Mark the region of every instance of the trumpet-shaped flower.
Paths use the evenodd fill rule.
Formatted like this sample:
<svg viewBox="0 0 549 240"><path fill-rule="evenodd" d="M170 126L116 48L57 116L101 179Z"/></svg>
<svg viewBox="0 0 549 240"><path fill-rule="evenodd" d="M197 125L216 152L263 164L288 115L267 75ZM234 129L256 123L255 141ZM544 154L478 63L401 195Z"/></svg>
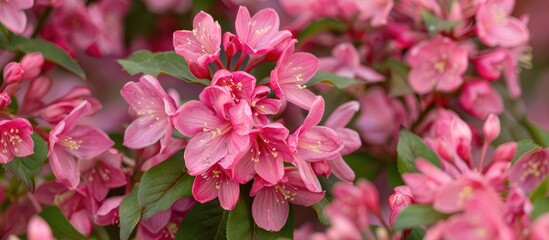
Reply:
<svg viewBox="0 0 549 240"><path fill-rule="evenodd" d="M91 160L81 161L80 171L84 173L82 174L88 193L98 201L102 201L107 196L109 189L123 186L126 184L126 177L121 168L122 158L123 156L115 149L109 149L97 157Z"/></svg>
<svg viewBox="0 0 549 240"><path fill-rule="evenodd" d="M193 100L186 103L178 109L174 122L175 128L184 135L191 137L184 154L185 162L190 174L195 176L201 174L214 165L219 162L222 167L226 168L233 164L236 155L242 151L247 147L250 140L248 134L250 133L253 123L250 107L247 102L241 101L237 104L234 103L232 95L226 88L214 85L204 89L200 96L200 101Z"/></svg>
<svg viewBox="0 0 549 240"><path fill-rule="evenodd" d="M136 112L137 118L128 127L124 135L124 145L136 149L143 148L153 144L160 140L161 142L162 150L166 148L167 141L171 138L173 127L172 123L177 107L175 101L164 90L156 78L147 74L141 78L139 82L129 82L122 88L121 93L124 98L129 104L132 110Z"/></svg>
<svg viewBox="0 0 549 240"><path fill-rule="evenodd" d="M218 59L221 47L221 28L218 22L214 22L212 16L206 13L201 11L195 17L193 21L193 31L183 30L174 32L173 37L173 43L176 53L182 56L189 63L195 63L201 66L203 66Z"/></svg>
<svg viewBox="0 0 549 240"><path fill-rule="evenodd" d="M205 203L219 197L221 207L227 210L232 210L235 206L238 200L240 191L238 183L232 180L222 168L217 164L195 178L192 189L193 196L198 202Z"/></svg>
<svg viewBox="0 0 549 240"><path fill-rule="evenodd" d="M29 121L23 118L16 118L9 120L0 120L0 152L0 163L4 164L12 161L14 157L25 157L33 154L34 143L31 137L33 131L32 126Z"/></svg>

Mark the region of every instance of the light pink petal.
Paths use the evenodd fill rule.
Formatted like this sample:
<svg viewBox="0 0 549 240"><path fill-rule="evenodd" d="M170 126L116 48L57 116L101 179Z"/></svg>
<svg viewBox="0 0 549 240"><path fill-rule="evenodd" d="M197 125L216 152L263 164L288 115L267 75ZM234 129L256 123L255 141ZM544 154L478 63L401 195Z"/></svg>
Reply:
<svg viewBox="0 0 549 240"><path fill-rule="evenodd" d="M343 128L349 123L356 112L360 109L360 105L358 101L350 101L341 105L332 112L332 113L325 122L324 125L333 129L338 129Z"/></svg>
<svg viewBox="0 0 549 240"><path fill-rule="evenodd" d="M414 91L420 94L424 94L429 92L433 90L437 83L437 78L431 73L421 70L412 69L409 74L408 79L408 81L410 85Z"/></svg>
<svg viewBox="0 0 549 240"><path fill-rule="evenodd" d="M314 126L318 125L322 118L324 113L325 105L324 99L320 96L315 96L314 100L312 103L311 108L308 114L304 120L300 131L303 132L307 131Z"/></svg>
<svg viewBox="0 0 549 240"><path fill-rule="evenodd" d="M281 196L280 196L271 188L267 188L258 192L253 201L252 208L252 215L255 223L260 227L266 230L271 231L280 231L285 224L287 220L289 211L289 206L287 201L283 201Z"/></svg>
<svg viewBox="0 0 549 240"><path fill-rule="evenodd" d="M152 216L151 218L145 219L141 221L141 225L145 227L148 230L153 233L157 233L161 231L169 222L172 214L172 210L170 209L166 209L168 210L161 211Z"/></svg>
<svg viewBox="0 0 549 240"><path fill-rule="evenodd" d="M354 71L356 71L356 75L360 78L365 80L370 83L380 82L384 80L385 79L383 75L382 75L370 68L364 66L360 66Z"/></svg>
<svg viewBox="0 0 549 240"><path fill-rule="evenodd" d="M338 178L346 182L351 183L353 182L355 178L355 174L354 172L341 156L339 156L335 158L327 162L329 163L331 172Z"/></svg>
<svg viewBox="0 0 549 240"><path fill-rule="evenodd" d="M78 211L71 216L70 221L73 226L77 230L85 236L89 236L91 232L92 227L92 223L87 211L86 209Z"/></svg>
<svg viewBox="0 0 549 240"><path fill-rule="evenodd" d="M204 130L204 128L210 129L214 129L218 127L224 123L223 119L220 119L212 109L208 108L205 104L199 101L193 100L186 103L179 108L174 118L174 125L177 130L184 135L191 137Z"/></svg>
<svg viewBox="0 0 549 240"><path fill-rule="evenodd" d="M155 120L155 118L142 116L136 119L126 128L124 136L124 145L128 147L133 149L137 149L144 148L153 144L157 142L165 135L166 135L166 131L170 128L170 123L168 119Z"/></svg>
<svg viewBox="0 0 549 240"><path fill-rule="evenodd" d="M277 64L278 72L278 82L281 86L286 85L304 85L316 72L318 68L318 59L314 55L307 53L299 52L288 56L281 62Z"/></svg>
<svg viewBox="0 0 549 240"><path fill-rule="evenodd" d="M225 109L229 106L235 105L230 92L226 88L214 85L212 85L205 88L199 96L200 100L207 106L213 110L216 114L221 117L225 117L226 114Z"/></svg>
<svg viewBox="0 0 549 240"><path fill-rule="evenodd" d="M239 190L240 185L239 184L228 179L227 178L225 182L224 180L221 184L219 192L219 199L221 207L226 210L232 210L235 206L238 201L239 197L240 189Z"/></svg>
<svg viewBox="0 0 549 240"><path fill-rule="evenodd" d="M112 147L114 143L103 131L97 128L90 126L80 125L66 133L66 136L71 137L68 144L67 149L68 150L77 157L83 159L91 159L98 156L105 151Z"/></svg>
<svg viewBox="0 0 549 240"><path fill-rule="evenodd" d="M234 167L230 167L232 176L234 180L242 184L247 182L254 178L256 172L254 167L255 163L252 159L255 155L251 148L247 148L241 152L241 154L236 157L236 161Z"/></svg>
<svg viewBox="0 0 549 240"><path fill-rule="evenodd" d="M320 183L313 170L310 163L304 160L297 156L294 160L297 168L301 177L301 178L307 189L313 192L321 192L322 190Z"/></svg>
<svg viewBox="0 0 549 240"><path fill-rule="evenodd" d="M69 154L64 148L57 146L53 148L50 146L49 153L49 159L50 165L55 176L58 181L62 183L66 186L71 189L75 189L79 185L80 179L80 174L78 164L74 157Z"/></svg>
<svg viewBox="0 0 549 240"><path fill-rule="evenodd" d="M15 7L22 10L24 9L28 9L34 6L34 1L32 0L14 0L9 2L15 6Z"/></svg>
<svg viewBox="0 0 549 240"><path fill-rule="evenodd" d="M227 149L232 138L226 134L218 136L214 136L209 132L202 132L195 135L189 142L184 153L185 164L191 175L195 176L202 173L227 155ZM241 146L245 147L246 145Z"/></svg>
<svg viewBox="0 0 549 240"><path fill-rule="evenodd" d="M251 130L253 125L253 121L252 114L250 107L247 102L241 100L238 104L229 109L228 114L232 124L233 131L240 135L244 135L248 134Z"/></svg>
<svg viewBox="0 0 549 240"><path fill-rule="evenodd" d="M304 160L309 161L313 161L326 160L334 158L338 156L340 151L343 147L343 143L336 134L334 130L324 127L315 126L307 131L302 133L300 136L298 144L298 153Z"/></svg>
<svg viewBox="0 0 549 240"><path fill-rule="evenodd" d="M0 22L7 28L16 34L22 34L26 27L27 23L27 17L25 13L10 2L0 3Z"/></svg>
<svg viewBox="0 0 549 240"><path fill-rule="evenodd" d="M340 154L344 156L350 154L360 148L362 144L359 134L355 131L351 129L347 128L342 128L344 129L334 129L335 132L336 130L337 135L343 143L343 149L341 149Z"/></svg>
<svg viewBox="0 0 549 240"><path fill-rule="evenodd" d="M41 218L37 216L35 216L30 219L28 226L28 233L27 231L28 236L27 236L29 240L54 240L53 234L50 227L49 226L46 221L45 221Z"/></svg>
<svg viewBox="0 0 549 240"><path fill-rule="evenodd" d="M212 178L205 178L208 176L197 176L194 181L192 189L192 191L194 199L201 203L204 203L212 200L218 197L218 193L219 191L216 187L216 180L218 179Z"/></svg>
<svg viewBox="0 0 549 240"><path fill-rule="evenodd" d="M297 85L295 86L289 86L286 88L284 88L284 96L287 101L292 103L306 110L310 110L312 105L314 101L317 96L312 92L308 89L304 89L299 87Z"/></svg>
<svg viewBox="0 0 549 240"><path fill-rule="evenodd" d="M65 132L70 130L76 125L78 120L82 117L87 115L91 113L92 108L91 104L87 101L83 101L73 109L63 120L64 124L62 129L59 129L60 132ZM57 126L53 129L57 128Z"/></svg>
<svg viewBox="0 0 549 240"><path fill-rule="evenodd" d="M259 150L261 154L255 156L258 158L258 162L255 165L255 170L259 176L263 178L264 180L274 184L281 180L284 174L284 168L283 161L284 161L283 157L284 155L272 150L273 149L270 145L263 143L259 143L260 146Z"/></svg>
<svg viewBox="0 0 549 240"><path fill-rule="evenodd" d="M226 148L226 155L221 160L219 163L223 168L227 169L230 167L229 166L233 165L236 158L240 153L242 151L248 146L250 139L248 135L240 135L233 131L231 131L228 135L229 141L228 139L228 144L227 144L222 147Z"/></svg>

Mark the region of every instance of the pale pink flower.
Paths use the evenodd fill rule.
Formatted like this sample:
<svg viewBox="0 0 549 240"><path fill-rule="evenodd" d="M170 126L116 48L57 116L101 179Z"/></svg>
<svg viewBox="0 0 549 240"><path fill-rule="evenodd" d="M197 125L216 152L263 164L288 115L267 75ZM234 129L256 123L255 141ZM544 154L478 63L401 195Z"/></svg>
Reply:
<svg viewBox="0 0 549 240"><path fill-rule="evenodd" d="M279 182L282 178L284 174L284 160L292 159L292 155L285 141L290 133L281 123L271 123L263 126L255 132L250 134L250 146L240 153L238 160L232 170L232 176L241 183L245 183L252 179L257 174L264 180L273 184Z"/></svg>
<svg viewBox="0 0 549 240"><path fill-rule="evenodd" d="M100 155L90 160L81 161L80 170L88 193L98 201L102 201L107 195L110 189L120 187L125 185L127 181L124 173L121 168L121 166L123 155L115 149L109 149Z"/></svg>
<svg viewBox="0 0 549 240"><path fill-rule="evenodd" d="M292 53L294 49L293 45L291 43L279 59L275 68L270 72L270 85L277 96L290 102L295 104L300 107L309 110L312 104L315 99L315 95L311 91L307 89L305 83L311 79L316 72L318 67L318 60L314 55L307 53Z"/></svg>
<svg viewBox="0 0 549 240"><path fill-rule="evenodd" d="M523 156L512 166L510 171L509 180L511 186L515 186L521 188L525 193L529 193L535 189L549 174L549 149L538 149Z"/></svg>
<svg viewBox="0 0 549 240"><path fill-rule="evenodd" d="M22 34L27 26L27 17L24 10L31 8L34 4L34 0L9 0L5 1L0 1L0 22L7 28L11 31L16 34Z"/></svg>
<svg viewBox="0 0 549 240"><path fill-rule="evenodd" d="M199 202L204 203L212 200L218 197L221 207L227 210L232 210L235 206L238 200L240 191L240 185L231 179L227 173L217 164L216 164L195 178L192 189L193 197Z"/></svg>
<svg viewBox="0 0 549 240"><path fill-rule="evenodd" d="M32 155L34 152L34 143L31 137L33 130L32 126L28 120L23 118L17 118L9 120L0 120L0 147L1 151L0 158L0 163L8 163L12 161L14 157L24 157Z"/></svg>
<svg viewBox="0 0 549 240"><path fill-rule="evenodd" d="M246 101L251 104L251 96L255 89L256 83L256 78L252 75L248 73L243 71L239 71L231 72L225 69L221 69L216 71L212 79L211 85L216 85L224 87L231 93L233 100L237 103L241 100Z"/></svg>
<svg viewBox="0 0 549 240"><path fill-rule="evenodd" d="M221 47L221 28L218 22L214 22L212 16L206 13L201 11L195 17L193 21L193 31L184 30L180 30L173 33L173 43L176 53L182 56L189 64L193 63L202 67L209 63L213 62L218 59Z"/></svg>
<svg viewBox="0 0 549 240"><path fill-rule="evenodd" d="M171 137L173 129L173 118L177 109L174 99L166 93L156 78L149 75L147 75L140 78L140 82L129 82L121 89L121 94L129 104L132 110L136 112L137 118L127 128L124 135L124 145L136 149L147 147L159 141L162 147L161 151L165 150L167 142Z"/></svg>
<svg viewBox="0 0 549 240"><path fill-rule="evenodd" d="M375 87L370 89L359 98L361 108L361 112L355 124L356 127L359 131L361 136L367 143L375 145L384 144L392 137L397 136L399 128L402 124L406 124L407 120L407 116L403 104L399 101L393 98L389 97L383 89Z"/></svg>
<svg viewBox="0 0 549 240"><path fill-rule="evenodd" d="M532 225L530 229L530 240L548 240L549 238L549 213L545 213L537 218L535 222Z"/></svg>
<svg viewBox="0 0 549 240"><path fill-rule="evenodd" d="M479 80L480 81L473 81L467 82L463 85L463 89L459 96L459 103L462 109L473 116L480 119L484 119L490 114L494 114L498 115L503 112L504 107L502 98L498 92L494 90L488 82Z"/></svg>
<svg viewBox="0 0 549 240"><path fill-rule="evenodd" d="M71 189L75 189L80 184L80 178L79 163L80 159L91 159L96 157L114 145L114 144L104 132L94 127L90 126L77 124L77 121L83 116L89 113L91 106L87 101L84 101L70 112L67 116L54 127L50 133L49 140L48 156L50 161L50 165L56 177L56 179Z"/></svg>
<svg viewBox="0 0 549 240"><path fill-rule="evenodd" d="M377 82L384 80L383 76L372 69L361 64L359 54L355 47L350 43L342 43L334 47L332 51L332 57L327 57L319 59L319 69L333 73L339 76L347 77L352 78L358 78L363 80L368 83Z"/></svg>
<svg viewBox="0 0 549 240"><path fill-rule="evenodd" d="M436 193L441 186L447 183L452 181L452 179L449 175L426 160L420 158L415 161L415 164L420 173L406 173L402 175L402 179L411 190L413 194L414 201L419 203L426 204L432 203L434 201Z"/></svg>
<svg viewBox="0 0 549 240"><path fill-rule="evenodd" d="M324 126L328 127L334 130L338 136L343 142L343 147L340 152L340 155L333 159L326 161L329 166L329 170L338 178L351 184L355 177L355 173L344 160L341 156L350 154L360 148L361 142L359 134L355 131L349 128L344 128L351 120L355 113L359 110L360 106L357 101L350 101L341 105L333 111L324 124Z"/></svg>
<svg viewBox="0 0 549 240"><path fill-rule="evenodd" d="M294 153L294 162L305 184L310 191L317 192L321 192L321 186L311 166L311 162L321 161L333 159L340 155L340 152L343 148L343 141L338 137L336 132L330 128L317 125L322 118L324 111L324 99L318 95L314 101L308 114L303 123L293 134L289 136L287 141L291 152Z"/></svg>
<svg viewBox="0 0 549 240"><path fill-rule="evenodd" d="M176 114L174 122L175 128L184 135L191 137L184 154L185 162L190 174L194 176L199 175L214 165L219 162L224 169L233 164L236 155L242 151L247 147L250 140L248 134L250 133L253 123L250 107L247 102L241 101L236 105L230 92L226 88L213 85L204 89L200 96L200 101L193 100L186 103L179 108Z"/></svg>
<svg viewBox="0 0 549 240"><path fill-rule="evenodd" d="M514 7L515 0L488 0L483 3L479 4L476 17L476 27L479 38L486 44L492 47L496 46L507 47L515 47L525 43L529 40L529 33L525 22L511 16L510 15Z"/></svg>
<svg viewBox="0 0 549 240"><path fill-rule="evenodd" d="M370 20L370 24L373 26L381 26L386 24L390 13L392 9L394 4L393 0L356 0L356 5L358 9L359 13L359 17L363 20Z"/></svg>
<svg viewBox="0 0 549 240"><path fill-rule="evenodd" d="M252 17L250 17L250 13L246 7L240 6L235 22L235 29L238 37L241 41L244 53L252 55L261 54L265 54L285 39L291 37L291 33L287 30L279 31L279 17L275 10L269 8L261 10Z"/></svg>
<svg viewBox="0 0 549 240"><path fill-rule="evenodd" d="M411 49L406 59L411 68L408 78L410 85L414 91L420 94L428 93L433 91L452 92L458 88L463 82L462 76L468 66L467 51L452 40L444 37L438 37L431 40L422 41Z"/></svg>
<svg viewBox="0 0 549 240"><path fill-rule="evenodd" d="M289 203L304 206L310 206L321 200L325 196L324 192L310 192L300 177L298 172L293 168L286 168L284 176L278 183L274 184L268 182L258 177L255 180L250 191L250 196L254 197L252 205L252 215L255 222L259 227L269 231L279 231L286 223L289 211Z"/></svg>
<svg viewBox="0 0 549 240"><path fill-rule="evenodd" d="M30 240L54 240L53 234L51 229L49 226L46 221L44 221L41 217L35 216L30 219L27 229L27 238Z"/></svg>

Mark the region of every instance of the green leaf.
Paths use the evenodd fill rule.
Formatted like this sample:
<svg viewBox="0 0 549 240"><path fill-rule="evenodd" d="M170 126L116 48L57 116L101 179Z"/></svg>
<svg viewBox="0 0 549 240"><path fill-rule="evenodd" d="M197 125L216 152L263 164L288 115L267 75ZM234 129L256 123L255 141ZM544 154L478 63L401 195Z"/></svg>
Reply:
<svg viewBox="0 0 549 240"><path fill-rule="evenodd" d="M334 20L335 19L324 18L326 19L321 19L313 22L299 33L298 37L297 37L300 42L303 42L303 40L317 35L319 32L326 31L344 32L346 27L346 25L340 21Z"/></svg>
<svg viewBox="0 0 549 240"><path fill-rule="evenodd" d="M161 74L167 74L179 79L192 83L198 83L204 85L208 82L197 79L190 71L188 65L184 59L173 51L161 52L155 53L145 50L134 52L128 59L119 59L118 62L131 76L140 73L152 75L156 77Z"/></svg>
<svg viewBox="0 0 549 240"><path fill-rule="evenodd" d="M532 214L531 216L533 220L537 219L540 216L544 214L549 212L549 197L544 197L535 201L534 204Z"/></svg>
<svg viewBox="0 0 549 240"><path fill-rule="evenodd" d="M319 202L316 203L312 206L315 211L316 211L318 218L323 225L328 226L330 223L329 219L325 216L324 211L325 207L330 204L328 200L326 198L322 198Z"/></svg>
<svg viewBox="0 0 549 240"><path fill-rule="evenodd" d="M294 221L293 210L291 209L285 226L278 232L272 232L266 231L260 228L254 223L250 210L250 208L242 198L229 214L226 231L228 240L238 240L242 239L251 240L262 239L260 240L293 239Z"/></svg>
<svg viewBox="0 0 549 240"><path fill-rule="evenodd" d="M34 154L30 156L26 157L16 157L10 162L4 165L6 169L13 174L20 180L23 182L29 191L34 192L35 186L35 176L38 175L47 156L47 147L45 142L35 131L31 136L34 143Z"/></svg>
<svg viewBox="0 0 549 240"><path fill-rule="evenodd" d="M142 213L142 209L139 205L137 199L137 194L139 187L137 186L125 197L121 204L119 209L120 221L120 239L125 240L129 239L134 229L137 225L141 218Z"/></svg>
<svg viewBox="0 0 549 240"><path fill-rule="evenodd" d="M58 207L53 206L45 208L39 215L47 222L51 229L56 239L61 240L67 239L68 240L84 240L88 239L75 229L63 214Z"/></svg>
<svg viewBox="0 0 549 240"><path fill-rule="evenodd" d="M446 31L450 31L461 23L461 21L449 21L441 19L427 11L423 11L425 12L422 12L422 17L425 24L427 28L430 32Z"/></svg>
<svg viewBox="0 0 549 240"><path fill-rule="evenodd" d="M395 97L407 95L414 92L411 88L408 83L408 77L409 67L401 61L394 59L390 59L385 62L384 67L388 69L390 74L390 81L389 95Z"/></svg>
<svg viewBox="0 0 549 240"><path fill-rule="evenodd" d="M30 39L20 36L16 35L12 35L7 38L0 39L0 47L12 51L16 51L24 53L41 52L45 59L58 65L75 74L84 80L86 77L84 71L66 52L58 47L54 44L50 42L38 39Z"/></svg>
<svg viewBox="0 0 549 240"><path fill-rule="evenodd" d="M320 82L331 84L337 88L342 89L357 83L357 80L355 79L350 78L346 77L341 77L325 71L317 71L317 73L307 82L307 86L311 86Z"/></svg>
<svg viewBox="0 0 549 240"><path fill-rule="evenodd" d="M539 183L534 190L530 193L529 198L531 202L534 202L540 198L546 196L549 192L549 176L546 176L544 180Z"/></svg>
<svg viewBox="0 0 549 240"><path fill-rule="evenodd" d="M157 212L169 209L176 200L185 197L192 197L192 187L194 178L192 177L185 171L183 159L176 155L178 157L173 157L145 172L141 179L140 186L137 195L138 204L143 208L143 219L147 219L155 215Z"/></svg>
<svg viewBox="0 0 549 240"><path fill-rule="evenodd" d="M535 124L525 120L524 123L523 123L532 136L533 138L536 142L544 147L549 147L549 132L539 126Z"/></svg>
<svg viewBox="0 0 549 240"><path fill-rule="evenodd" d="M420 240L424 239L424 237L426 233L422 228L418 227L413 227L410 232L409 239L410 240Z"/></svg>
<svg viewBox="0 0 549 240"><path fill-rule="evenodd" d="M423 140L411 132L407 130L400 130L399 140L397 145L398 161L398 169L401 174L409 172L418 172L415 166L415 162L417 158L423 158L436 166L440 167L440 162L437 156L423 141Z"/></svg>
<svg viewBox="0 0 549 240"><path fill-rule="evenodd" d="M229 212L222 209L219 204L219 201L215 200L204 204L198 204L193 207L183 220L176 235L175 240L215 240L226 239L226 228L228 213Z"/></svg>
<svg viewBox="0 0 549 240"><path fill-rule="evenodd" d="M418 227L423 226L430 225L440 220L448 217L448 215L436 211L432 206L428 205L410 205L405 208L399 215L396 221L395 220L394 230L397 231L414 227Z"/></svg>
<svg viewBox="0 0 549 240"><path fill-rule="evenodd" d="M541 148L541 146L540 146L529 139L524 139L526 140L521 140L517 142L517 148L514 158L513 156L512 164L513 164L523 156L528 153Z"/></svg>

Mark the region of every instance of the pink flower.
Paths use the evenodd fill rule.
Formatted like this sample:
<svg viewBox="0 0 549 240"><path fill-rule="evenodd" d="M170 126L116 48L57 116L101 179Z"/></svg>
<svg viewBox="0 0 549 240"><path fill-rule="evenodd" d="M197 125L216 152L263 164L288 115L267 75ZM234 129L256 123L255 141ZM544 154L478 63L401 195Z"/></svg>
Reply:
<svg viewBox="0 0 549 240"><path fill-rule="evenodd" d="M385 25L392 9L394 4L393 0L357 0L356 5L359 11L359 17L364 20L369 19L372 26L378 26Z"/></svg>
<svg viewBox="0 0 549 240"><path fill-rule="evenodd" d="M434 90L445 92L452 92L458 88L463 82L462 76L467 68L467 51L452 40L444 37L438 37L431 40L421 42L411 49L406 59L411 68L408 78L409 83L414 91L420 94L428 93Z"/></svg>
<svg viewBox="0 0 549 240"><path fill-rule="evenodd" d="M525 22L510 16L514 6L514 0L488 0L478 6L476 18L477 27L476 27L479 38L486 44L492 47L496 46L507 47L515 47L525 43L529 40L529 33Z"/></svg>
<svg viewBox="0 0 549 240"><path fill-rule="evenodd" d="M52 124L56 124L69 114L76 106L80 105L83 101L87 101L91 107L88 114L91 115L97 113L101 109L102 105L97 99L92 96L91 89L86 87L78 86L72 89L63 96L50 103L44 105L41 109L37 109L36 116ZM30 94L37 94L35 93L27 92Z"/></svg>
<svg viewBox="0 0 549 240"><path fill-rule="evenodd" d="M119 224L119 207L124 198L123 196L116 196L118 197L113 197L106 199L98 209L94 215L94 222L100 226L117 225Z"/></svg>
<svg viewBox="0 0 549 240"><path fill-rule="evenodd" d="M321 186L311 166L311 162L327 160L333 159L339 156L341 149L343 149L343 141L337 135L335 131L328 127L316 126L320 121L324 112L324 99L318 95L311 106L310 111L303 123L287 140L291 152L295 154L294 162L305 184L310 191L317 192L321 192Z"/></svg>
<svg viewBox="0 0 549 240"><path fill-rule="evenodd" d="M516 186L522 189L525 193L529 193L535 189L549 174L549 149L540 149L529 153L521 157L511 168L509 177L509 181L512 186Z"/></svg>
<svg viewBox="0 0 549 240"><path fill-rule="evenodd" d="M218 22L214 22L213 18L208 14L201 11L195 17L193 21L193 31L181 30L174 32L173 37L173 43L176 53L182 56L189 64L194 63L200 66L204 66L209 63L213 62L219 58L221 42L221 28Z"/></svg>
<svg viewBox="0 0 549 240"><path fill-rule="evenodd" d="M258 12L252 17L250 17L250 13L246 7L240 6L235 22L235 29L238 37L242 43L243 51L244 53L252 55L261 54L265 54L286 38L291 37L291 32L284 30L279 32L279 19L278 15L274 9L264 9Z"/></svg>
<svg viewBox="0 0 549 240"><path fill-rule="evenodd" d="M365 66L361 65L360 61L360 57L358 52L354 46L350 43L341 43L335 47L332 51L332 57L321 58L319 64L319 69L330 72L340 76L352 78L359 78L369 83L374 82L378 82L384 80L384 77L370 68Z"/></svg>
<svg viewBox="0 0 549 240"><path fill-rule="evenodd" d="M355 177L355 173L347 164L342 157L342 155L348 155L360 148L361 144L360 137L357 132L349 128L344 128L351 120L355 113L359 110L360 106L357 101L350 101L341 105L329 116L324 124L324 126L328 127L334 130L338 136L343 142L343 147L340 153L336 158L326 161L329 164L331 172L340 179L351 184Z"/></svg>
<svg viewBox="0 0 549 240"><path fill-rule="evenodd" d="M28 120L23 118L16 118L9 120L0 120L0 132L1 136L0 141L0 147L1 151L0 158L0 163L8 163L12 161L14 157L24 157L32 155L34 152L34 143L31 137L33 130L32 126Z"/></svg>
<svg viewBox="0 0 549 240"><path fill-rule="evenodd" d="M485 139L486 142L489 143L496 139L499 135L501 130L500 122L498 117L492 114L489 114L483 126L483 132Z"/></svg>
<svg viewBox="0 0 549 240"><path fill-rule="evenodd" d="M242 151L247 147L250 140L248 135L251 130L253 122L250 107L247 102L241 101L236 105L230 93L226 88L214 85L204 89L200 96L200 101L193 100L186 103L178 109L174 122L175 128L184 135L191 137L184 154L185 162L190 174L194 176L201 174L218 162L225 168L233 164L236 155Z"/></svg>
<svg viewBox="0 0 549 240"><path fill-rule="evenodd" d="M251 97L250 103L254 121L254 124L258 126L265 125L269 123L268 116L274 115L278 113L281 107L281 100L277 99L269 98L268 95L271 91L268 86L257 86L254 91Z"/></svg>
<svg viewBox="0 0 549 240"><path fill-rule="evenodd" d="M411 205L414 201L412 192L409 186L399 186L394 188L394 192L393 194L389 196L388 201L389 206L391 210L391 212L389 218L389 222L393 225L401 212L409 205Z"/></svg>
<svg viewBox="0 0 549 240"><path fill-rule="evenodd" d="M296 170L292 168L286 168L284 177L278 183L274 184L267 182L260 178L256 178L250 191L250 196L255 196L252 205L252 215L255 222L259 227L269 231L279 231L285 224L287 220L289 209L289 203L304 206L310 206L321 200L325 196L324 192L312 192L308 190L303 181Z"/></svg>
<svg viewBox="0 0 549 240"><path fill-rule="evenodd" d="M90 160L81 161L80 170L83 174L82 174L88 193L98 201L102 201L107 196L109 189L124 186L126 183L126 177L121 168L121 165L123 156L115 149L110 149L95 158Z"/></svg>
<svg viewBox="0 0 549 240"><path fill-rule="evenodd" d="M23 79L33 79L35 78L41 73L43 64L44 64L44 58L41 52L36 52L34 53L26 54L21 61L21 65L24 71Z"/></svg>
<svg viewBox="0 0 549 240"><path fill-rule="evenodd" d="M290 44L278 61L276 67L270 72L270 85L271 87L278 97L283 98L290 102L295 104L300 107L309 110L315 98L315 96L310 90L306 89L305 83L311 79L316 72L318 67L318 60L314 55L307 53L297 53L291 54L293 51L293 44Z"/></svg>
<svg viewBox="0 0 549 240"><path fill-rule="evenodd" d="M27 236L29 240L54 240L53 234L51 229L47 223L48 222L44 221L41 217L35 216L30 219L30 220L28 224Z"/></svg>
<svg viewBox="0 0 549 240"><path fill-rule="evenodd" d="M530 232L530 240L547 240L549 235L549 213L545 213L537 218L535 222L532 224Z"/></svg>
<svg viewBox="0 0 549 240"><path fill-rule="evenodd" d="M163 151L166 147L166 143L171 137L173 129L172 123L177 107L175 101L164 90L156 78L147 75L140 78L140 82L129 82L121 89L121 94L129 104L132 110L136 112L137 118L127 128L124 135L124 145L136 149L143 148L153 144L160 140Z"/></svg>
<svg viewBox="0 0 549 240"><path fill-rule="evenodd" d="M114 145L114 144L105 133L95 127L84 125L78 125L77 120L88 113L91 106L86 100L74 109L61 121L51 130L49 137L49 147L48 156L50 161L50 165L57 180L71 189L75 189L80 182L79 159L91 159L96 157Z"/></svg>
<svg viewBox="0 0 549 240"><path fill-rule="evenodd" d="M13 62L9 62L5 67L3 73L3 78L4 80L2 88L4 89L5 87L6 86L17 83L22 79L24 74L24 70L20 63Z"/></svg>
<svg viewBox="0 0 549 240"><path fill-rule="evenodd" d="M255 89L256 83L256 78L247 72L241 71L230 72L229 70L221 69L216 71L212 79L212 85L216 85L224 87L230 92L233 99L237 104L241 99L250 103L251 96Z"/></svg>
<svg viewBox="0 0 549 240"><path fill-rule="evenodd" d="M411 190L413 194L413 198L415 202L426 204L432 203L435 199L435 195L438 190L442 185L452 181L452 179L449 175L432 164L426 160L418 158L415 163L420 173L406 173L402 175L402 179Z"/></svg>
<svg viewBox="0 0 549 240"><path fill-rule="evenodd" d="M227 210L232 210L235 206L238 200L240 191L240 185L229 177L225 170L222 169L220 165L216 164L195 178L192 189L193 196L198 202L205 203L219 197L221 207Z"/></svg>
<svg viewBox="0 0 549 240"><path fill-rule="evenodd" d="M509 94L512 98L516 98L521 95L520 80L518 76L519 66L519 62L524 62L530 65L528 53L524 54L525 47L520 46L518 47L509 49L505 48L499 48L492 51L486 52L476 57L474 61L477 71L480 76L488 80L496 80L500 78L502 71L504 76Z"/></svg>
<svg viewBox="0 0 549 240"><path fill-rule="evenodd" d="M237 159L239 159L232 170L232 174L236 180L242 183L246 183L254 177L256 173L264 180L270 183L274 184L280 181L284 174L284 167L283 162L293 157L285 141L290 133L281 123L272 123L261 127L258 131L250 134L250 146L245 150L241 152Z"/></svg>
<svg viewBox="0 0 549 240"><path fill-rule="evenodd" d="M31 0L10 0L6 1L0 1L0 22L8 29L16 34L22 34L27 26L27 17L24 10L31 8L35 3Z"/></svg>
<svg viewBox="0 0 549 240"><path fill-rule="evenodd" d="M484 119L490 114L494 114L498 115L503 112L503 101L499 93L492 88L488 82L484 81L470 81L472 82L467 82L463 85L463 89L459 96L459 103L461 107L468 113L475 117L480 119Z"/></svg>

